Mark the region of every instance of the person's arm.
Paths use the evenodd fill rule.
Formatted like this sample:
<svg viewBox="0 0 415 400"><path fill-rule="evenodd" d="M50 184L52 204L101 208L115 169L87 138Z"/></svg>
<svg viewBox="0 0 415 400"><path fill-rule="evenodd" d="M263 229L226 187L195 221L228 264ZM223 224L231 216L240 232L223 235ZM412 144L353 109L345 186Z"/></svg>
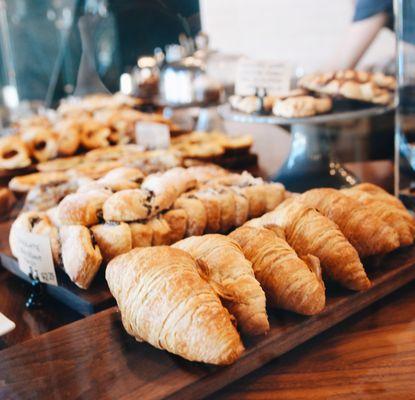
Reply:
<svg viewBox="0 0 415 400"><path fill-rule="evenodd" d="M325 67L326 70L353 69L367 50L374 40L381 28L385 26L388 20L388 16L386 12L381 12L363 20L353 22L348 29L344 37L337 47L337 50L332 58Z"/></svg>

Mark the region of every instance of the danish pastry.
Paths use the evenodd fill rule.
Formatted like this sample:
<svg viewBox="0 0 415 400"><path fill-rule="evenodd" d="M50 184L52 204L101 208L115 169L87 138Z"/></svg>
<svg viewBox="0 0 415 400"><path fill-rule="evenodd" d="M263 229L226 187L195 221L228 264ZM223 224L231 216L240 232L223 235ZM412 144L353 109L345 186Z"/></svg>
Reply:
<svg viewBox="0 0 415 400"><path fill-rule="evenodd" d="M90 229L103 257L103 261L107 263L112 259L119 255L127 252L132 249L132 240L131 231L129 225L125 223L106 223L92 226Z"/></svg>
<svg viewBox="0 0 415 400"><path fill-rule="evenodd" d="M30 153L36 160L41 161L46 161L57 157L58 153L58 142L56 133L47 128L39 127L33 127L22 132L22 139L27 145Z"/></svg>
<svg viewBox="0 0 415 400"><path fill-rule="evenodd" d="M23 141L18 138L13 136L0 137L0 168L9 170L27 167L31 164L31 160L26 146Z"/></svg>
<svg viewBox="0 0 415 400"><path fill-rule="evenodd" d="M64 269L72 281L78 286L83 289L87 289L90 285L101 265L102 261L102 257L99 248L95 243L88 228L80 225L71 225L67 226L62 226L59 230L62 248L62 260Z"/></svg>
<svg viewBox="0 0 415 400"><path fill-rule="evenodd" d="M60 222L64 225L79 225L90 226L98 224L102 215L104 205L111 195L103 191L92 191L85 193L76 193L66 196L60 203L58 207L58 214Z"/></svg>
<svg viewBox="0 0 415 400"><path fill-rule="evenodd" d="M115 193L106 200L103 206L103 217L105 221L130 222L142 220L151 216L153 208L153 204L154 198L153 194L149 191L141 189L133 189L129 190L123 190Z"/></svg>

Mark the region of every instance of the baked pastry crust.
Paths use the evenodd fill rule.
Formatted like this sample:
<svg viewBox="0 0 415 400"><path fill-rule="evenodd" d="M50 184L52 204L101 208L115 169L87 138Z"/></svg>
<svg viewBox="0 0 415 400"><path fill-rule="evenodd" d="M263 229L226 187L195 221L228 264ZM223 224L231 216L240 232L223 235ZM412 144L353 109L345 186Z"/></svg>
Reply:
<svg viewBox="0 0 415 400"><path fill-rule="evenodd" d="M187 216L187 221L186 236L198 236L203 234L205 229L207 225L207 216L206 211L202 202L195 198L191 198L184 196L180 196L174 204L174 209L182 209L186 212Z"/></svg>
<svg viewBox="0 0 415 400"><path fill-rule="evenodd" d="M169 238L169 243L174 243L184 238L186 233L187 227L187 219L188 219L186 211L179 209L171 210L165 213L162 217L167 223L170 229Z"/></svg>
<svg viewBox="0 0 415 400"><path fill-rule="evenodd" d="M17 176L10 180L9 187L12 191L17 192L26 192L38 185L47 185L58 184L69 181L69 176L64 172L39 172L26 175Z"/></svg>
<svg viewBox="0 0 415 400"><path fill-rule="evenodd" d="M151 226L144 223L135 222L129 223L132 239L132 248L141 247L148 247L152 245L153 230Z"/></svg>
<svg viewBox="0 0 415 400"><path fill-rule="evenodd" d="M125 223L106 223L104 224L99 224L91 227L90 229L103 257L103 261L107 263L112 259L121 254L124 254L132 249L132 240L131 231L129 225Z"/></svg>
<svg viewBox="0 0 415 400"><path fill-rule="evenodd" d="M245 226L237 229L228 236L237 241L247 259L251 261L255 276L265 291L268 303L272 306L296 312L305 315L313 315L322 311L325 306L325 288L321 276L320 264L318 258L314 257L314 265L312 270L302 258L301 260L285 240L284 235L280 236L272 229Z"/></svg>
<svg viewBox="0 0 415 400"><path fill-rule="evenodd" d="M361 257L387 253L399 247L399 238L397 232L381 219L372 212L370 207L365 206L337 190L329 188L322 188L309 190L300 196L301 201L311 207L315 208L324 215L329 218L337 224L344 235L356 249Z"/></svg>
<svg viewBox="0 0 415 400"><path fill-rule="evenodd" d="M53 226L46 214L43 212L38 212L30 211L21 213L13 223L10 230L9 237L9 243L12 254L17 258L17 238L19 234L19 230L22 230L36 234L49 237L50 241L52 256L55 265L59 265L61 261L61 249L58 232L55 226Z"/></svg>
<svg viewBox="0 0 415 400"><path fill-rule="evenodd" d="M244 348L228 312L224 309L219 299L208 284L198 275L196 263L189 254L181 250L165 246L163 247L135 249L128 253L120 256L109 263L106 270L106 277L109 287L117 302L125 329L139 341L145 341L160 349L164 349L192 361L197 361L215 364L231 364L240 356Z"/></svg>
<svg viewBox="0 0 415 400"><path fill-rule="evenodd" d="M90 226L98 224L102 214L103 207L106 201L110 196L106 191L92 191L85 193L76 193L66 196L61 202L58 207L58 214L60 222L64 225L77 225Z"/></svg>
<svg viewBox="0 0 415 400"><path fill-rule="evenodd" d="M73 282L82 289L87 289L90 285L100 267L102 262L102 258L99 247L94 244L90 231L85 226L77 225L69 225L67 226L62 226L59 230L62 248L62 256L63 266L65 271Z"/></svg>
<svg viewBox="0 0 415 400"><path fill-rule="evenodd" d="M103 217L105 221L130 222L146 219L151 216L153 208L153 203L154 199L152 193L146 190L140 189L133 189L129 190L123 190L115 193L106 200L103 206Z"/></svg>
<svg viewBox="0 0 415 400"><path fill-rule="evenodd" d="M137 168L129 167L120 167L114 169L110 171L105 175L104 175L102 179L105 180L127 180L133 182L137 184L141 184L144 178L144 173L143 175L142 171Z"/></svg>
<svg viewBox="0 0 415 400"><path fill-rule="evenodd" d="M9 170L21 168L25 168L31 164L31 160L26 146L22 140L14 136L0 137L0 168Z"/></svg>
<svg viewBox="0 0 415 400"><path fill-rule="evenodd" d="M83 122L81 128L80 135L80 139L82 146L89 150L108 146L112 143L110 143L111 130L107 127L99 122L92 119Z"/></svg>
<svg viewBox="0 0 415 400"><path fill-rule="evenodd" d="M83 158L82 156L75 156L71 157L59 158L43 162L37 164L36 167L38 171L45 172L51 172L66 171L78 165L82 162Z"/></svg>
<svg viewBox="0 0 415 400"><path fill-rule="evenodd" d="M257 227L262 227L266 225L275 225L283 227L287 241L300 257L306 256L310 254L316 256L320 261L326 275L343 286L352 290L367 290L371 285L356 250L344 236L336 224L313 208L307 206L297 197L286 200L273 211L266 214L259 218L248 221L245 225Z"/></svg>
<svg viewBox="0 0 415 400"><path fill-rule="evenodd" d="M48 128L40 127L32 127L24 130L21 134L22 139L27 145L30 153L36 160L40 161L44 161L52 159L57 157L58 153L58 147L57 134Z"/></svg>
<svg viewBox="0 0 415 400"><path fill-rule="evenodd" d="M167 222L168 221L161 217L154 217L147 222L147 224L151 229L153 233L152 236L152 246L171 245L171 240L172 230Z"/></svg>
<svg viewBox="0 0 415 400"><path fill-rule="evenodd" d="M81 128L79 121L75 121L72 119L63 119L54 124L53 128L57 135L58 149L58 154L66 156L71 156L76 153L80 145L81 140L80 136L80 132Z"/></svg>
<svg viewBox="0 0 415 400"><path fill-rule="evenodd" d="M206 278L222 299L224 305L236 319L239 327L244 334L257 335L266 333L269 329L268 319L265 307L266 303L265 295L259 283L255 278L251 263L245 258L237 242L228 237L216 234L210 234L202 236L186 238L172 246L181 249L187 252L198 261L206 265Z"/></svg>
<svg viewBox="0 0 415 400"><path fill-rule="evenodd" d="M215 233L220 231L221 223L221 206L220 202L218 198L212 194L211 190L207 189L201 189L193 192L190 192L187 196L190 198L195 198L199 200L202 204L205 210L206 216L206 222L205 233Z"/></svg>

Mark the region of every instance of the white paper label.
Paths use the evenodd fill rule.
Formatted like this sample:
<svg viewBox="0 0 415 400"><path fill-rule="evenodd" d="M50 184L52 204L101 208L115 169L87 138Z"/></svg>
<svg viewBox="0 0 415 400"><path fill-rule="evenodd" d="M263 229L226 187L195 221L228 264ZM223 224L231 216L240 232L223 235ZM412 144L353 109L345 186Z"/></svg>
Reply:
<svg viewBox="0 0 415 400"><path fill-rule="evenodd" d="M282 93L286 93L290 89L291 69L290 65L284 62L257 60L244 58L239 60L236 72L235 89L235 93L242 96L255 95L258 89L265 90L268 95L277 95Z"/></svg>
<svg viewBox="0 0 415 400"><path fill-rule="evenodd" d="M16 250L20 269L29 276L29 275L43 283L50 284L57 286L58 285L53 261L49 237L36 234L19 229L16 233L17 246Z"/></svg>
<svg viewBox="0 0 415 400"><path fill-rule="evenodd" d="M150 122L137 122L135 128L136 143L142 146L146 149L150 150L161 149L165 149L169 148L170 144L170 133L169 128L166 124Z"/></svg>

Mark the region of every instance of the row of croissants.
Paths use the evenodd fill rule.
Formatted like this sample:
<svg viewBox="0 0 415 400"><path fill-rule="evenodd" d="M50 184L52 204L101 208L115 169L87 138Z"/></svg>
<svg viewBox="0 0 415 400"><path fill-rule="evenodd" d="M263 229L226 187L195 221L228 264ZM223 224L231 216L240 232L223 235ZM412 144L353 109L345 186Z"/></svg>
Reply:
<svg viewBox="0 0 415 400"><path fill-rule="evenodd" d="M400 201L375 185L361 184L349 189L339 190L325 188L312 190L285 200L272 211L247 222L227 235L211 234L188 237L170 246L160 246L134 249L113 259L107 266L106 277L110 289L117 302L126 331L140 341L146 341L157 348L166 350L189 360L221 365L234 363L245 350L241 336L266 334L270 328L266 307L288 310L303 315L315 315L324 310L326 301L325 281L332 281L351 290L360 291L369 289L371 284L361 260L369 256L386 253L413 243L415 230L414 220Z"/></svg>

